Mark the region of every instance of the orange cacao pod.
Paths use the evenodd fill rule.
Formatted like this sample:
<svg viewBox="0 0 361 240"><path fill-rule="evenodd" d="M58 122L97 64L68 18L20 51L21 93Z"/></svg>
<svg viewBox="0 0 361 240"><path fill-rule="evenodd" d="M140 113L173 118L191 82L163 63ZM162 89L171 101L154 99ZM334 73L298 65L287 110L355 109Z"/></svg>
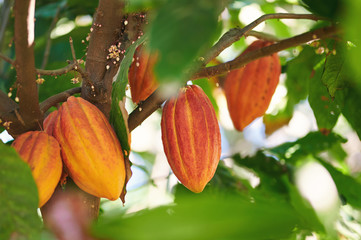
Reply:
<svg viewBox="0 0 361 240"><path fill-rule="evenodd" d="M143 46L139 46L136 50L134 56L134 60L129 68L128 77L130 88L131 93L132 101L137 104L142 101L149 97L156 89L158 85L153 71L154 66L157 60L157 54L152 53L152 54L147 51Z"/></svg>
<svg viewBox="0 0 361 240"><path fill-rule="evenodd" d="M176 176L182 184L190 190L197 193L201 192L214 175L220 158L221 150L221 139L219 126L213 106L207 96L200 87L194 85L185 87L181 90L178 96L167 101L163 109L161 124L162 140L165 153L171 168Z"/></svg>
<svg viewBox="0 0 361 240"><path fill-rule="evenodd" d="M53 193L60 179L62 171L62 162L60 152L60 146L55 138L42 131L29 131L17 137L12 145L16 150L24 161L27 162L30 167L38 189L39 199L39 207L42 207L49 199Z"/></svg>
<svg viewBox="0 0 361 240"><path fill-rule="evenodd" d="M233 70L226 76L224 87L229 113L235 128L240 131L241 131L254 120L259 117L264 115L270 103L272 97L278 84L281 71L281 67L278 55L276 53L269 56L263 57L249 63L243 67L238 69ZM261 40L257 40L250 45L242 54L270 45L272 43Z"/></svg>
<svg viewBox="0 0 361 240"><path fill-rule="evenodd" d="M118 199L123 189L125 178L125 169L123 152L115 133L105 116L99 109L89 102L79 97L70 96L67 100L59 109L53 131L54 136L58 141L61 147L62 157L68 173L75 183L83 190L95 196L107 198L110 200L114 200Z"/></svg>
<svg viewBox="0 0 361 240"><path fill-rule="evenodd" d="M53 135L53 131L54 125L56 121L56 119L58 115L58 110L56 110L52 112L44 119L43 124L44 130L47 134L52 135Z"/></svg>

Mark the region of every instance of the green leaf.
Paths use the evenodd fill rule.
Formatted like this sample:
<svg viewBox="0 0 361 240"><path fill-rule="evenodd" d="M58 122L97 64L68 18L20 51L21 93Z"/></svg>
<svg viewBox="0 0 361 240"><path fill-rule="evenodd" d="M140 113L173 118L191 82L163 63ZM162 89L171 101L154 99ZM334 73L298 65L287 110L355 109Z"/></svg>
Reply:
<svg viewBox="0 0 361 240"><path fill-rule="evenodd" d="M282 159L286 159L287 161L291 161L295 162L301 158L311 154L315 155L321 152L329 149L336 144L345 143L347 140L333 132L329 133L327 136L322 134L321 132L309 132L305 137L301 138L296 141L292 142L288 142L267 150Z"/></svg>
<svg viewBox="0 0 361 240"><path fill-rule="evenodd" d="M342 5L343 1L339 0L302 0L308 10L318 15L326 17L333 19L337 18L337 16L342 8Z"/></svg>
<svg viewBox="0 0 361 240"><path fill-rule="evenodd" d="M345 199L347 203L357 208L361 209L361 183L357 182L355 179L348 175L345 175L330 164L320 159L318 159L321 164L326 168L332 177L336 185L338 191L341 196Z"/></svg>
<svg viewBox="0 0 361 240"><path fill-rule="evenodd" d="M308 100L316 119L317 125L321 132L329 132L335 126L341 111L340 107L337 103L329 94L325 85L321 81L322 72L323 72L324 61L321 61L319 65L316 67L314 76L312 78L309 83L309 96Z"/></svg>
<svg viewBox="0 0 361 240"><path fill-rule="evenodd" d="M337 90L335 100L340 104L341 110L342 113L347 120L351 126L356 132L360 140L361 138L361 110L358 106L361 98L361 93L360 93L355 85L350 83L348 86L343 88L342 91L338 91Z"/></svg>
<svg viewBox="0 0 361 240"><path fill-rule="evenodd" d="M122 61L121 61L119 73L115 82L114 80L112 91L112 101L110 115L110 122L113 126L114 129L121 144L125 156L128 156L130 151L130 147L128 139L127 119L124 106L125 100L125 93L126 87L128 83L128 71L132 61L134 53L137 47L145 41L145 35L144 35L128 48Z"/></svg>
<svg viewBox="0 0 361 240"><path fill-rule="evenodd" d="M316 54L315 49L309 46L305 46L298 56L289 61L286 66L286 72L287 76L286 80L285 85L287 89L287 96L288 100L287 104L286 109L289 113L293 113L293 107L302 100L306 99L308 95L308 82L311 76L314 66L322 60L322 56Z"/></svg>
<svg viewBox="0 0 361 240"><path fill-rule="evenodd" d="M153 19L150 23L149 34L149 44L152 49L159 52L159 60L155 66L155 73L159 82L176 82L183 84L188 79L185 75L185 70L191 66L192 61L204 51L206 47L210 47L215 39L218 27L218 17L221 11L220 1L212 0L200 0L196 1L190 0L168 0L156 13Z"/></svg>
<svg viewBox="0 0 361 240"><path fill-rule="evenodd" d="M202 194L186 197L178 202L176 206L169 206L143 211L130 217L124 218L120 215L110 218L104 218L99 220L93 228L95 235L103 238L116 239L122 239L173 240L196 239L194 240L217 239L266 239L281 239L290 236L299 222L298 216L292 207L284 202L261 199L256 199L253 203L240 197L230 195L226 197L217 197L212 195Z"/></svg>
<svg viewBox="0 0 361 240"><path fill-rule="evenodd" d="M311 205L309 201L302 197L298 189L292 184L287 180L283 181L287 185L289 192L291 205L292 205L300 216L302 216L302 224L306 227L311 230L324 232L325 231L324 227L317 216L316 212L315 211Z"/></svg>
<svg viewBox="0 0 361 240"><path fill-rule="evenodd" d="M335 94L336 90L340 89L344 86L346 81L348 77L346 73L347 69L345 65L345 57L344 50L345 52L344 46L345 48L344 44L340 43L336 43L336 46L334 50L336 50L336 55L332 54L329 54L326 58L326 60L323 74L321 80L323 83L327 88L331 97L335 97ZM328 44L330 44L334 45L333 41L332 41Z"/></svg>
<svg viewBox="0 0 361 240"><path fill-rule="evenodd" d="M0 144L0 150L1 154L0 163L0 230L0 239L8 239L18 237L20 237L15 239L39 239L39 237L41 226L41 222L37 213L38 203L38 193L37 188L29 167L19 156L14 149L1 143Z"/></svg>

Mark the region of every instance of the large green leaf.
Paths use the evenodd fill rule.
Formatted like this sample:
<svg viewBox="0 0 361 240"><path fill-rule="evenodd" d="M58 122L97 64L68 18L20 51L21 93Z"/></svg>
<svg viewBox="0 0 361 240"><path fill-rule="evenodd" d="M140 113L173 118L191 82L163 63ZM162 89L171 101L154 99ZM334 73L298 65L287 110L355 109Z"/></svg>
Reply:
<svg viewBox="0 0 361 240"><path fill-rule="evenodd" d="M343 88L342 91L338 91L337 90L335 99L338 101L341 108L341 111L344 116L356 132L359 137L360 140L361 138L361 109L359 106L360 101L361 97L361 94L355 84L350 83L348 86Z"/></svg>
<svg viewBox="0 0 361 240"><path fill-rule="evenodd" d="M286 109L289 113L293 113L293 107L302 100L306 99L308 95L308 83L314 68L316 64L320 62L323 57L321 55L317 55L314 48L309 46L305 46L302 50L298 56L287 62L286 68L286 72L287 76L285 84L287 88L287 96L288 100Z"/></svg>
<svg viewBox="0 0 361 240"><path fill-rule="evenodd" d="M341 0L302 0L302 1L310 11L318 15L319 15L333 19L337 18L338 15L341 9L341 8L343 1Z"/></svg>
<svg viewBox="0 0 361 240"><path fill-rule="evenodd" d="M144 42L146 36L143 36L128 48L122 61L121 61L119 73L115 82L114 80L112 91L112 101L110 115L110 122L113 126L119 140L122 146L124 153L128 156L130 148L128 136L127 121L128 120L124 113L125 109L124 106L125 102L125 95L126 87L128 83L128 71L130 66L132 62L134 53L137 47Z"/></svg>
<svg viewBox="0 0 361 240"><path fill-rule="evenodd" d="M137 239L176 240L193 239L197 240L214 239L266 239L281 239L289 236L297 225L299 227L299 217L292 207L284 202L261 199L257 199L253 202L231 195L224 197L216 197L212 195L203 194L194 195L187 197L179 201L176 206L168 206L144 211L126 218L120 215L105 219L100 219L93 229L96 236L111 239Z"/></svg>
<svg viewBox="0 0 361 240"><path fill-rule="evenodd" d="M335 126L337 121L340 114L340 107L336 101L331 97L326 87L321 81L322 72L323 72L324 61L321 61L319 65L316 67L314 76L311 79L309 85L309 96L308 100L315 116L318 127L322 132L329 132Z"/></svg>
<svg viewBox="0 0 361 240"><path fill-rule="evenodd" d="M332 177L336 185L337 189L339 193L344 199L347 203L357 208L361 209L361 183L355 180L355 179L348 175L343 174L343 173L334 167L330 164L323 160L319 159L319 161L328 171Z"/></svg>
<svg viewBox="0 0 361 240"><path fill-rule="evenodd" d="M346 139L332 132L327 135L324 135L320 132L309 132L305 137L301 138L296 141L292 142L288 142L267 150L274 154L278 157L282 159L286 159L288 161L296 161L305 156L310 155L316 155L321 152L329 149L336 145L346 142Z"/></svg>
<svg viewBox="0 0 361 240"><path fill-rule="evenodd" d="M155 66L155 73L159 82L174 82L184 83L188 79L184 71L191 66L192 61L208 47L213 43L215 36L218 31L218 16L221 10L220 1L214 0L200 0L196 1L190 0L168 0L165 4L160 7L151 21L149 28L149 39L150 47L159 52L159 60Z"/></svg>
<svg viewBox="0 0 361 240"><path fill-rule="evenodd" d="M0 150L1 154L0 163L0 230L0 239L21 239L39 239L39 235L41 227L41 222L37 213L38 203L38 193L37 188L29 167L19 156L14 149L1 143L0 144Z"/></svg>
<svg viewBox="0 0 361 240"><path fill-rule="evenodd" d="M333 45L337 45L331 50L336 50L336 55L330 53L326 58L325 65L321 80L326 86L328 90L331 97L334 97L337 90L342 88L345 84L349 77L348 77L346 72L347 70L345 64L346 63L345 56L345 47L343 43L335 43L332 41L328 43L332 46Z"/></svg>

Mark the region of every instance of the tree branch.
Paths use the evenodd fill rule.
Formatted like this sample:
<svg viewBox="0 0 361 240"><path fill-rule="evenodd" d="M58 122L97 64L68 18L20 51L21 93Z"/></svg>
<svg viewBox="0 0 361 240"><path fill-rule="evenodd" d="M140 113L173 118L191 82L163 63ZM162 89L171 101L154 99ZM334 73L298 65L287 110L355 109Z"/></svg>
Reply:
<svg viewBox="0 0 361 240"><path fill-rule="evenodd" d="M239 68L252 61L262 57L267 56L280 51L303 44L316 39L326 38L336 34L340 32L340 29L335 26L331 26L318 29L308 32L280 41L279 42L257 50L248 53L240 56L231 61L214 66L210 67L206 67L201 69L194 74L190 79L191 80L202 78L206 78L215 76L223 74L228 72L231 70Z"/></svg>
<svg viewBox="0 0 361 240"><path fill-rule="evenodd" d="M81 87L74 87L76 88L69 89L65 91L52 96L48 98L41 103L40 104L40 108L43 113L45 113L50 107L54 106L59 103L64 102L68 99L67 98L77 93L80 93L81 91Z"/></svg>
<svg viewBox="0 0 361 240"><path fill-rule="evenodd" d="M243 28L234 28L230 30L220 38L218 42L210 49L204 57L203 65L205 65L211 61L211 60L217 56L225 49L245 35L253 29L258 25L264 21L271 19L303 19L316 20L314 21L321 20L326 20L325 18L319 17L312 14L303 14L281 13L277 13L273 14L267 14L260 17L248 25Z"/></svg>
<svg viewBox="0 0 361 240"><path fill-rule="evenodd" d="M152 93L145 101L139 104L135 110L133 110L128 119L128 123L129 133L133 130L138 126L148 117L155 111L159 108L160 108L162 104L166 99L160 94L160 90L158 89Z"/></svg>
<svg viewBox="0 0 361 240"><path fill-rule="evenodd" d="M42 114L39 107L38 94L36 82L36 74L34 54L34 24L35 4L35 0L23 1L16 0L14 5L15 25L14 31L15 47L16 60L15 61L15 67L17 74L17 96L19 100L19 113L29 129L35 129L39 128L38 123L42 118Z"/></svg>
<svg viewBox="0 0 361 240"><path fill-rule="evenodd" d="M274 44L261 49L256 50L240 56L229 62L223 63L215 66L202 68L195 73L190 79L192 80L220 75L229 72L230 70L238 68L256 59L293 47L306 43L313 40L330 37L331 36L340 33L340 29L335 26L331 26L304 33L291 38L286 39ZM133 130L139 125L149 116L161 106L161 105L166 99L159 94L159 89L158 89L129 115L128 123L130 132ZM232 39L232 41L236 41L240 38L235 38L234 35L228 32L222 36L225 42L229 42L230 41L226 36ZM234 28L229 31L234 33ZM224 44L220 44L221 48L223 48ZM213 47L211 51L216 51Z"/></svg>
<svg viewBox="0 0 361 240"><path fill-rule="evenodd" d="M89 82L85 81L82 82L82 97L96 105L108 118L109 116L111 101L111 94L113 78L117 72L120 64L110 64L108 60L107 61L108 50L110 46L116 44L120 34L123 21L124 14L122 10L124 6L124 1L104 0L100 0L91 29L89 44L87 54L85 70L89 78Z"/></svg>

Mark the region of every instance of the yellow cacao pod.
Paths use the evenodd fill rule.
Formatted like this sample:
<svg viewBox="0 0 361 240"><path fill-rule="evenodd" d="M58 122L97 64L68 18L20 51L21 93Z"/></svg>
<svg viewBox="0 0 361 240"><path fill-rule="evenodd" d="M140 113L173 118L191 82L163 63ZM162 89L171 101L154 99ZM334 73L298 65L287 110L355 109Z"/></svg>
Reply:
<svg viewBox="0 0 361 240"><path fill-rule="evenodd" d="M79 97L70 96L67 100L59 109L53 131L54 136L58 141L61 147L62 157L68 173L75 183L84 191L95 196L114 200L118 199L123 189L125 178L125 164L122 149L114 131L103 113L95 106L89 102Z"/></svg>
<svg viewBox="0 0 361 240"><path fill-rule="evenodd" d="M200 87L194 85L185 87L181 90L178 96L167 101L163 109L161 124L162 140L165 154L172 170L181 183L190 190L196 193L202 192L204 188L214 175L220 158L221 150L221 139L219 126L213 106L207 96Z"/></svg>
<svg viewBox="0 0 361 240"><path fill-rule="evenodd" d="M229 113L235 128L239 131L241 131L255 119L264 115L268 107L278 84L281 71L281 66L277 53L258 59L249 63L243 67L232 71L226 76L224 87ZM270 45L272 43L261 40L257 40L250 45L242 54Z"/></svg>
<svg viewBox="0 0 361 240"><path fill-rule="evenodd" d="M56 110L52 112L44 119L43 123L44 131L50 135L53 135L54 124L55 124L58 113L58 110Z"/></svg>
<svg viewBox="0 0 361 240"><path fill-rule="evenodd" d="M39 197L39 207L42 207L49 199L52 195L60 179L62 171L62 163L59 144L55 138L42 131L29 131L17 137L12 144L21 157L30 167L38 189Z"/></svg>

